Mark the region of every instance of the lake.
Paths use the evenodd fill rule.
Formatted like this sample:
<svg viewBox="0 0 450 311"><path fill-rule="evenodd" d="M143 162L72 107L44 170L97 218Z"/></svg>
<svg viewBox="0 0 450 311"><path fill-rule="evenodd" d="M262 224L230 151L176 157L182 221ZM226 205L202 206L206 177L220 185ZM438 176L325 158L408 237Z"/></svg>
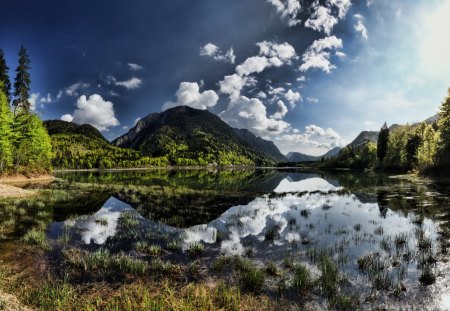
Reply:
<svg viewBox="0 0 450 311"><path fill-rule="evenodd" d="M356 172L324 172L262 169L248 170L187 170L165 170L93 172L58 172L56 182L45 185L29 184L26 188L41 189L40 195L32 199L1 201L0 206L0 247L4 249L0 259L7 263L20 257L13 245L28 244L37 245L44 249L45 271L63 279L67 267L78 267L82 257L85 272L89 270L88 257L123 256L137 260L143 265L142 271L150 271L155 262L178 267L188 267L181 277L193 282L212 277L225 280L231 284L242 284L235 280L236 258L243 258L259 269L266 271L263 283L259 291L275 300L281 299L312 308L328 308L336 295L354 298L362 308L410 308L450 310L449 264L447 255L450 207L449 187L435 183L392 178L383 174ZM307 270L314 288L299 296L299 290L304 290L298 280L299 267ZM83 286L98 281L98 277L87 277L79 270L70 282ZM324 281L324 275L333 267L337 269L334 285ZM109 275L101 281L125 282L123 277ZM195 264L199 267L197 273L188 270Z"/></svg>

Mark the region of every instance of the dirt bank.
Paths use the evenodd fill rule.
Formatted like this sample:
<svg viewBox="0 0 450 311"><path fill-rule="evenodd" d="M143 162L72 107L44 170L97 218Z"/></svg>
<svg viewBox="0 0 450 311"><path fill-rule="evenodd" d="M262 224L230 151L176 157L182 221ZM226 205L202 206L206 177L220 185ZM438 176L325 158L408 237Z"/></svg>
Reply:
<svg viewBox="0 0 450 311"><path fill-rule="evenodd" d="M0 198L19 198L31 196L36 194L36 191L23 189L22 187L28 184L33 183L51 182L55 176L46 174L47 175L40 175L29 177L22 175L18 175L0 176Z"/></svg>

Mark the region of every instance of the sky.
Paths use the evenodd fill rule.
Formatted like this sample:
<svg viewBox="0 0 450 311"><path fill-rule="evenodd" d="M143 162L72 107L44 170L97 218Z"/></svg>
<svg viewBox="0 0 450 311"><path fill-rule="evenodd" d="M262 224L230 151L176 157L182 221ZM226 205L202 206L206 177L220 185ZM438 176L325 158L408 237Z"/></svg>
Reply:
<svg viewBox="0 0 450 311"><path fill-rule="evenodd" d="M246 128L259 136L273 141L284 154L295 151L319 156L334 147L347 145L361 130L378 130L384 122L403 124L421 121L435 114L450 85L450 0L184 0L162 1L134 0L20 1L0 0L3 15L0 21L0 49L4 49L12 80L17 66L17 54L21 45L25 46L31 59L31 84L30 100L36 112L44 119L60 119L77 123L89 123L99 129L110 140L128 131L140 117L180 105L209 110L233 127Z"/></svg>

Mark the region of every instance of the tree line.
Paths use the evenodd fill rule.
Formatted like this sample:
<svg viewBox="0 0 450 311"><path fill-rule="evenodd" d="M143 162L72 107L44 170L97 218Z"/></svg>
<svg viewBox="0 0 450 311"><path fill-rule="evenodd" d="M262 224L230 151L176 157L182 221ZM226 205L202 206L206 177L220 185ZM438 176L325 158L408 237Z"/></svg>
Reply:
<svg viewBox="0 0 450 311"><path fill-rule="evenodd" d="M344 167L358 169L373 169L389 171L401 171L440 172L448 174L450 170L450 87L447 96L441 105L437 120L431 123L423 122L419 124L400 126L389 129L386 122L380 130L377 143L370 142L357 146L347 146L335 157L326 161L322 165L326 167Z"/></svg>
<svg viewBox="0 0 450 311"><path fill-rule="evenodd" d="M0 49L0 174L11 173L41 173L50 171L52 168L51 162L53 158L51 140L40 118L33 110L29 98L31 79L30 75L31 63L26 50L22 45L18 55L18 62L13 88L13 91L9 77L9 68L6 62L3 50Z"/></svg>

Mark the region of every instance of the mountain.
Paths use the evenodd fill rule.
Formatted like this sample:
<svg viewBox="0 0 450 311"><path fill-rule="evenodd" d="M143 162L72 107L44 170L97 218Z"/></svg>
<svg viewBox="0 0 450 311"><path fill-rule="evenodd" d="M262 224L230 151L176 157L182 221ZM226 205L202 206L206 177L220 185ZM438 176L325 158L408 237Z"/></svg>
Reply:
<svg viewBox="0 0 450 311"><path fill-rule="evenodd" d="M52 120L48 121L43 121L52 140L52 146L54 154L53 166L57 168L74 169L124 167L132 167L147 164L152 164L149 159L145 159L141 153L136 151L119 148L110 144L97 129L92 126L87 124L79 125L74 123L58 120Z"/></svg>
<svg viewBox="0 0 450 311"><path fill-rule="evenodd" d="M271 143L258 138L252 134L233 129L216 115L206 110L200 110L185 106L179 106L160 113L153 113L142 119L127 133L119 137L112 142L113 145L124 148L130 148L152 157L167 157L172 164L181 165L203 165L207 164L232 165L259 165L274 164L279 156Z"/></svg>
<svg viewBox="0 0 450 311"><path fill-rule="evenodd" d="M296 152L292 152L288 153L287 158L289 162L308 162L319 161L323 158L330 158L335 156L340 152L341 148L339 147L335 147L324 154L320 156L316 156L308 155L302 153Z"/></svg>
<svg viewBox="0 0 450 311"><path fill-rule="evenodd" d="M378 139L379 132L377 131L362 131L349 145L349 146L356 147L364 144L370 141L371 142L377 143Z"/></svg>
<svg viewBox="0 0 450 311"><path fill-rule="evenodd" d="M287 155L289 162L307 162L318 161L320 158L318 156L314 156L301 153L297 152L289 152Z"/></svg>
<svg viewBox="0 0 450 311"><path fill-rule="evenodd" d="M276 162L280 163L281 162L286 162L287 160L286 156L283 155L272 141L265 140L255 135L246 129L240 129L234 128L234 131L239 138L251 146L255 149L262 152L270 157Z"/></svg>

